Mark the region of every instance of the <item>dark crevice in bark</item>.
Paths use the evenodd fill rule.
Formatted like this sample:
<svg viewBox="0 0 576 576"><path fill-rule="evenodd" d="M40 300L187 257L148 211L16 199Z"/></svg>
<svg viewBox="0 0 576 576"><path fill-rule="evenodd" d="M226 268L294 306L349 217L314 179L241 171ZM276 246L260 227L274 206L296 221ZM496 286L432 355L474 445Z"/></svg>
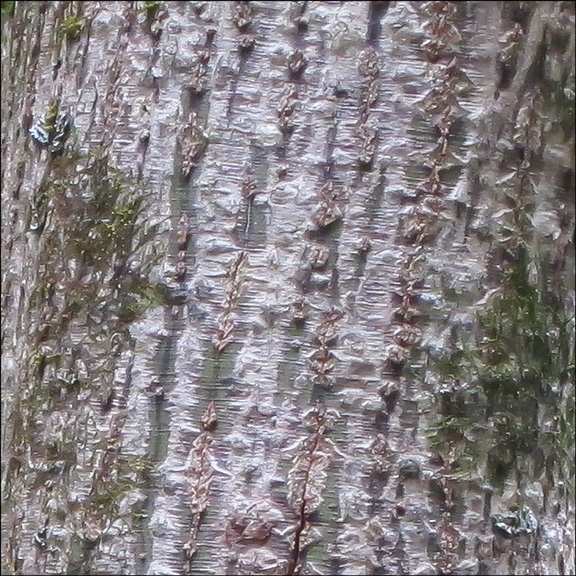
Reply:
<svg viewBox="0 0 576 576"><path fill-rule="evenodd" d="M306 527L307 521L307 517L305 512L306 508L306 501L303 496L299 512L299 516L294 537L294 544L292 553L292 557L288 566L287 573L288 576L297 576L300 570L300 564L303 559L300 541L302 533Z"/></svg>
<svg viewBox="0 0 576 576"><path fill-rule="evenodd" d="M304 532L308 526L309 522L309 514L306 512L309 505L307 498L307 490L308 492L312 465L312 459L316 450L317 450L320 436L320 432L318 430L314 435L310 446L306 448L307 451L308 465L301 480L301 484L299 488L300 496L300 501L298 509L298 515L296 527L294 535L294 542L291 553L291 558L286 572L287 576L298 576L302 568L305 561L305 552L302 546L301 540Z"/></svg>
<svg viewBox="0 0 576 576"><path fill-rule="evenodd" d="M389 1L371 1L369 8L369 21L366 42L371 45L378 45L381 34L382 28L381 20L385 15L389 7L390 3Z"/></svg>

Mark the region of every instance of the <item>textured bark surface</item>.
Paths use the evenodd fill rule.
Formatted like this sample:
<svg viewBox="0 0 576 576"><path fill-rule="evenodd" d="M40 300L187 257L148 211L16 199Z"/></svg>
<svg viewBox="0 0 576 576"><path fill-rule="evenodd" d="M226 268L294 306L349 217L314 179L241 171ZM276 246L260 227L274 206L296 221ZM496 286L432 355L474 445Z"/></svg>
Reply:
<svg viewBox="0 0 576 576"><path fill-rule="evenodd" d="M574 2L19 2L2 24L2 573L22 574L574 574ZM42 149L27 132L34 124L51 133L57 109L73 119L63 150Z"/></svg>

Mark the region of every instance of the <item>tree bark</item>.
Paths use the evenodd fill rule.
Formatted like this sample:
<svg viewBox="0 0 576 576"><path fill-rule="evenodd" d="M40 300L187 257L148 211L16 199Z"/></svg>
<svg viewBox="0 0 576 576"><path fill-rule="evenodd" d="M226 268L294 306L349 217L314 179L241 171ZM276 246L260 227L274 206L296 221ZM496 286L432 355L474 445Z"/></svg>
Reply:
<svg viewBox="0 0 576 576"><path fill-rule="evenodd" d="M20 2L2 18L2 573L13 574L574 574L574 41L574 2L434 2Z"/></svg>

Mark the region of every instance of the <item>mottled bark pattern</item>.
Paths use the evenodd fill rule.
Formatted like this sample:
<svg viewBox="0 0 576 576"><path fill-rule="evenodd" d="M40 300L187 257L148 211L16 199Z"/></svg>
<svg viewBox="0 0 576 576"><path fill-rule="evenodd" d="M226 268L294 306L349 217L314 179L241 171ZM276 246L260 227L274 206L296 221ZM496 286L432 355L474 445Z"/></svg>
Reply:
<svg viewBox="0 0 576 576"><path fill-rule="evenodd" d="M20 2L2 21L2 574L574 574L574 156L575 47L574 2ZM70 131L51 148L28 133L55 135L55 110L71 118Z"/></svg>

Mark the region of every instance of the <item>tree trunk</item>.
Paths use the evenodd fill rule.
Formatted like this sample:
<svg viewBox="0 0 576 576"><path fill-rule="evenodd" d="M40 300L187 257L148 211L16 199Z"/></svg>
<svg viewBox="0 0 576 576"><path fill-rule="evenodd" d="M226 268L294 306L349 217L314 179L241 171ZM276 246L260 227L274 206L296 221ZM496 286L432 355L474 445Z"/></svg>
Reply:
<svg viewBox="0 0 576 576"><path fill-rule="evenodd" d="M574 574L574 146L574 2L259 2L30 2L2 3L2 466L2 573L10 574Z"/></svg>

